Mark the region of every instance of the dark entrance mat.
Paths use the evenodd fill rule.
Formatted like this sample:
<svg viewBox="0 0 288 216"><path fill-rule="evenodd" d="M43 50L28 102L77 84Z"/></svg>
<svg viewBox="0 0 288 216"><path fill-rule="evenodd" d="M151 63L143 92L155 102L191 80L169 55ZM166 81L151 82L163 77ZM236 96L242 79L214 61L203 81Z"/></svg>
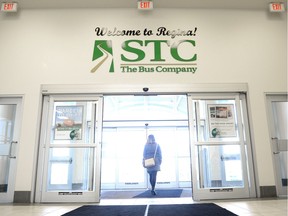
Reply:
<svg viewBox="0 0 288 216"><path fill-rule="evenodd" d="M117 205L105 206L85 205L63 215L64 216L144 216L145 214L146 209L147 205Z"/></svg>
<svg viewBox="0 0 288 216"><path fill-rule="evenodd" d="M154 205L150 205L149 207L148 216L237 216L237 215L213 203L205 203L203 204L184 204Z"/></svg>
<svg viewBox="0 0 288 216"><path fill-rule="evenodd" d="M147 216L237 216L237 215L215 204L211 203L205 203L203 204L178 204L156 205L152 205L148 206L148 212ZM109 206L93 205L86 205L65 214L62 216L146 216L146 211L147 205L113 205Z"/></svg>
<svg viewBox="0 0 288 216"><path fill-rule="evenodd" d="M182 189L176 189L166 190L162 189L164 190L155 190L157 194L158 195L152 195L150 190L148 190L137 195L132 198L176 198L180 197L182 193Z"/></svg>

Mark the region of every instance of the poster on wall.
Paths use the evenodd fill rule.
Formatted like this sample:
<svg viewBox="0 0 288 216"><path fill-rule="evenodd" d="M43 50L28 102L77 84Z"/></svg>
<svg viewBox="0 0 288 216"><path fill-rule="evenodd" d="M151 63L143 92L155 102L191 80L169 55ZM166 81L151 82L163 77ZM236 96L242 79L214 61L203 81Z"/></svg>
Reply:
<svg viewBox="0 0 288 216"><path fill-rule="evenodd" d="M231 137L235 137L237 133L236 132L235 118L234 118L233 114L234 106L233 104L223 105L218 105L212 104L214 105L208 105L208 111L209 117L208 115L209 123L209 129L210 137L212 138Z"/></svg>
<svg viewBox="0 0 288 216"><path fill-rule="evenodd" d="M55 123L56 127L55 130L54 139L57 140L81 140L82 138L83 117L83 106L56 106Z"/></svg>

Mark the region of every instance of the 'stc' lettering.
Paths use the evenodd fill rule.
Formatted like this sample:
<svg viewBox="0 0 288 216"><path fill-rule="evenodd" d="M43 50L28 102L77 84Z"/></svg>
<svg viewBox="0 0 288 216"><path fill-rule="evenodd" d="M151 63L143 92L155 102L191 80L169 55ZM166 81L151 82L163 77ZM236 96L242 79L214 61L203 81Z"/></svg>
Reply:
<svg viewBox="0 0 288 216"><path fill-rule="evenodd" d="M161 52L162 45L170 48L170 51L171 57L175 60L183 62L190 62L195 61L197 60L197 56L198 55L193 52L193 48L197 46L196 45L195 41L191 40L182 40L178 42L174 42L170 47L170 45L169 41L165 40L144 40L146 41L138 40L126 40L122 45L122 49L127 52L130 53L134 54L135 57L131 57L129 58L123 54L121 54L121 59L122 61L131 62L136 62L145 59L146 55L145 51L143 49L148 46L153 46L154 50L153 54L154 54L152 59L149 60L152 61L163 62L166 60L162 57ZM180 55L178 51L178 47L183 43L187 43L184 45L188 48L187 49L191 50L191 57L189 58L184 58Z"/></svg>

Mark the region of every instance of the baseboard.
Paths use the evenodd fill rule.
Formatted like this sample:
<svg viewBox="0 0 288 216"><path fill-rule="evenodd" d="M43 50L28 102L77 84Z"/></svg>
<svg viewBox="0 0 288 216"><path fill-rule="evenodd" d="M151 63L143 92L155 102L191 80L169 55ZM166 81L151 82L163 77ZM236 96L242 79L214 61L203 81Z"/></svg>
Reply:
<svg viewBox="0 0 288 216"><path fill-rule="evenodd" d="M14 194L14 203L30 203L31 201L31 191L15 191Z"/></svg>
<svg viewBox="0 0 288 216"><path fill-rule="evenodd" d="M260 197L263 198L273 197L277 197L276 186L260 186Z"/></svg>

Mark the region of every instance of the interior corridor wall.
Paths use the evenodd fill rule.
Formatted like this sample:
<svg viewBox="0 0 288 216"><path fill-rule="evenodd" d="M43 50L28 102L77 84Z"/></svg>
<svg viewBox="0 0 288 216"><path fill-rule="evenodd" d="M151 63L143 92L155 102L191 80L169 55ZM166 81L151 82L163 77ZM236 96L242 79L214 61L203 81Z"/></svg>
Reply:
<svg viewBox="0 0 288 216"><path fill-rule="evenodd" d="M212 10L172 9L155 9L146 13L133 9L100 9L58 10L21 10L16 14L0 13L0 95L24 95L24 105L21 138L19 142L19 151L16 184L15 191L33 191L33 186L38 140L37 142L41 93L41 84L93 84L116 85L142 84L146 86L150 84L182 84L207 83L247 83L249 88L248 98L252 116L251 122L256 159L258 167L256 174L260 186L276 185L273 172L272 158L265 107L264 92L287 92L287 13L273 14L267 11L255 10ZM115 67L115 73L109 73L108 68L100 70L94 73L89 72L96 65L92 60L95 39L99 39L95 33L95 27L105 27L109 29L130 30L156 29L161 26L171 30L183 29L184 30L197 28L196 34L193 38L196 42L195 51L197 55L197 70L194 74L190 73L124 73ZM100 37L105 40L122 41L125 36ZM126 39L148 40L142 35L137 37L127 36ZM119 53L114 52L114 60L119 62ZM160 39L155 34L148 39ZM168 35L161 38L172 39Z"/></svg>

